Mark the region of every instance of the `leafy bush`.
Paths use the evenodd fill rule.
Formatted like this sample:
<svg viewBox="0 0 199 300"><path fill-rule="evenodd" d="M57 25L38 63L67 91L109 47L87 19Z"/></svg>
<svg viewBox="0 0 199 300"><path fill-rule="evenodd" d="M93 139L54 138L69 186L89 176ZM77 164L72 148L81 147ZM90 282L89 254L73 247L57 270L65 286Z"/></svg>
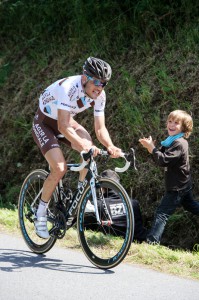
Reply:
<svg viewBox="0 0 199 300"><path fill-rule="evenodd" d="M193 179L195 186L194 193L199 194L198 175L199 161L197 153L199 144L198 133L199 124L198 117L199 87L198 83L199 73L199 58L198 3L193 0L162 1L156 0L150 1L146 0L136 1L126 0L122 1L108 0L70 0L45 0L19 1L9 0L0 2L0 107L2 113L0 123L0 150L1 154L0 161L1 172L0 177L1 202L5 205L11 202L16 205L18 189L29 171L37 167L45 168L46 164L31 136L31 126L33 117L38 105L38 97L42 89L58 78L80 73L85 58L91 55L100 57L110 62L113 70L113 77L106 89L107 93L106 123L114 143L125 150L133 146L136 151L138 167L138 174L131 169L125 174L121 175L122 182L130 194L140 200L144 218L146 224L150 224L164 188L163 179L163 171L155 167L149 155L139 144L138 139L142 136L147 136L151 134L157 141L157 145L165 136L165 120L170 111L177 108L185 109L192 114L194 121L194 134L189 138ZM91 133L94 139L93 118L91 110L83 116L76 117ZM66 147L63 152L69 160L78 158ZM170 223L168 240L174 231L181 231L183 226L178 230L174 223ZM113 168L121 162L110 160L106 166ZM183 219L178 221L183 225Z"/></svg>

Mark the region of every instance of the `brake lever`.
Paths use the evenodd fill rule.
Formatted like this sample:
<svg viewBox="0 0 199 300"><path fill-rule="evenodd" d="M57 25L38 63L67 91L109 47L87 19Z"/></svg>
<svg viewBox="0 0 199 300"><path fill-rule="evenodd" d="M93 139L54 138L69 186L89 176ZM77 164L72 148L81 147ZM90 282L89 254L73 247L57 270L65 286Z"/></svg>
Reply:
<svg viewBox="0 0 199 300"><path fill-rule="evenodd" d="M127 160L128 161L132 163L135 170L137 171L138 170L136 166L136 161L135 152L134 148L130 148L130 152L126 154L125 155L125 156Z"/></svg>

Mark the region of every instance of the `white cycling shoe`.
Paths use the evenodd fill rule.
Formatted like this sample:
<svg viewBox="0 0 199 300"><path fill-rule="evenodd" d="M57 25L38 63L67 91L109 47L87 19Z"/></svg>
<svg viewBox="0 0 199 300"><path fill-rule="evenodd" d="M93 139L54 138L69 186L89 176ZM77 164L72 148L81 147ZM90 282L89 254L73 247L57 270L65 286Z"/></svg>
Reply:
<svg viewBox="0 0 199 300"><path fill-rule="evenodd" d="M93 204L92 205L89 199L88 201L85 208L85 213L90 213L95 212L95 208Z"/></svg>
<svg viewBox="0 0 199 300"><path fill-rule="evenodd" d="M40 237L44 239L48 239L50 237L47 227L47 217L45 216L43 217L36 217L34 222L36 234Z"/></svg>

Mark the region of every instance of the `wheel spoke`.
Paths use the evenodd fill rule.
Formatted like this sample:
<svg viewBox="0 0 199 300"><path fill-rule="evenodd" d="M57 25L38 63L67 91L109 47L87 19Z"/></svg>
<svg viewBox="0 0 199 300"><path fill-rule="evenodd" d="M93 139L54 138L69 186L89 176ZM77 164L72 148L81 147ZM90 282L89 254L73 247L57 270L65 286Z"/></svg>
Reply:
<svg viewBox="0 0 199 300"><path fill-rule="evenodd" d="M18 207L19 212L20 228L25 241L30 249L34 252L39 253L43 253L49 251L52 247L56 241L56 237L50 237L48 240L38 237L35 231L34 224L34 214L38 208L39 200L39 196L35 202L33 202L35 199L41 192L42 187L48 173L43 170L36 170L31 173L28 176L25 180L22 186L19 198L19 202ZM52 225L49 221L47 224L49 231ZM53 198L57 197L53 193Z"/></svg>
<svg viewBox="0 0 199 300"><path fill-rule="evenodd" d="M134 221L131 203L127 194L120 184L118 184L111 180L103 178L100 182L97 192L98 198L97 204L101 223L98 224L94 213L89 214L85 213L86 206L88 201L92 202L92 194L89 186L86 190L80 202L80 207L78 213L78 231L80 242L85 253L88 258L92 263L101 268L112 268L121 262L126 255L131 244L132 240Z"/></svg>

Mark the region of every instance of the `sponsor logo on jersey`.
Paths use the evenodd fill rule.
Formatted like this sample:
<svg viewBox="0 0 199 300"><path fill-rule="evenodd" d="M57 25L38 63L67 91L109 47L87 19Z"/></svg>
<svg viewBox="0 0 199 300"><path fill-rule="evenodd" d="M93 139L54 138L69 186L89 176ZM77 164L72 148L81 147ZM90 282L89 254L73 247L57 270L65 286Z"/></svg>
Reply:
<svg viewBox="0 0 199 300"><path fill-rule="evenodd" d="M105 100L102 100L101 105L102 106L104 106Z"/></svg>
<svg viewBox="0 0 199 300"><path fill-rule="evenodd" d="M69 105L65 103L61 102L61 105L74 109L77 107L75 106Z"/></svg>
<svg viewBox="0 0 199 300"><path fill-rule="evenodd" d="M68 93L68 97L71 99L74 95L77 89L74 85L69 91Z"/></svg>
<svg viewBox="0 0 199 300"><path fill-rule="evenodd" d="M42 95L41 94L41 98L43 105L45 105L50 102L56 99L51 95L49 91L44 91Z"/></svg>
<svg viewBox="0 0 199 300"><path fill-rule="evenodd" d="M95 108L95 112L103 112L104 110L105 109L100 110L96 110Z"/></svg>

